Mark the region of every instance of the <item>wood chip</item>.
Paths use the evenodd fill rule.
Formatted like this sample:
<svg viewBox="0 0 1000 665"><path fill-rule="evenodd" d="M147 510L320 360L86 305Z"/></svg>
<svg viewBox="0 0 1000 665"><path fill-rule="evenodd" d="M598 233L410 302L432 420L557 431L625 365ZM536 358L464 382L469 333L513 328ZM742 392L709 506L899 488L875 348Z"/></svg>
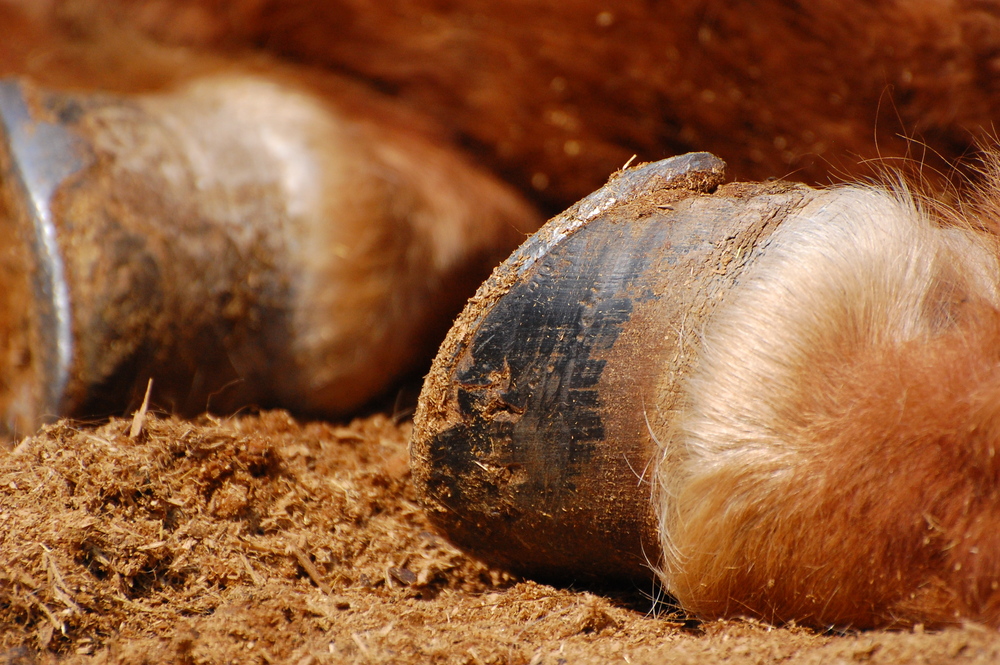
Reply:
<svg viewBox="0 0 1000 665"><path fill-rule="evenodd" d="M319 571L305 553L297 547L289 546L288 550L296 559L299 564L310 578L323 593L329 595L332 593L332 589L324 582Z"/></svg>
<svg viewBox="0 0 1000 665"><path fill-rule="evenodd" d="M148 409L150 396L153 383L153 379L151 377L148 381L147 387L143 401L138 411L135 412L130 428L129 435L129 439L136 439L142 431L145 421Z"/></svg>

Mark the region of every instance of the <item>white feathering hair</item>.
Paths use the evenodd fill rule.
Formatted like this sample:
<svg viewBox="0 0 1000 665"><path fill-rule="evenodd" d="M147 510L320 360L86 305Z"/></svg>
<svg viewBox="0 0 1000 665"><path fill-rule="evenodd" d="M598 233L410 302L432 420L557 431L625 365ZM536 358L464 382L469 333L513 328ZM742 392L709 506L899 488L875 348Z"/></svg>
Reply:
<svg viewBox="0 0 1000 665"><path fill-rule="evenodd" d="M863 491L842 499L840 469L827 469L829 458L839 456L836 419L852 419L853 398L835 405L855 368L881 362L887 349L935 339L970 324L970 306L995 311L1000 303L1000 266L995 236L968 226L942 222L921 207L905 189L851 186L827 190L785 221L772 235L761 257L708 324L702 342L699 365L687 382L687 406L664 441L658 472L658 514L665 561L660 575L667 589L688 610L703 616L755 615L770 620L800 620L858 626L905 622L908 600L840 598L856 589L837 580L837 565L817 556L814 564L787 562L789 552L804 558L810 547L798 547L808 530L866 529L866 524L841 524L831 517L841 509L820 509L824 496L836 494L847 519L863 519L871 510ZM865 464L878 464L882 446L894 443L880 434L872 436L860 454L871 456ZM889 551L893 545L876 541L885 534L872 532L872 552ZM761 574L760 588L741 588ZM881 419L900 418L900 413L881 413ZM918 445L903 436L897 446ZM817 585L810 576L826 580Z"/></svg>

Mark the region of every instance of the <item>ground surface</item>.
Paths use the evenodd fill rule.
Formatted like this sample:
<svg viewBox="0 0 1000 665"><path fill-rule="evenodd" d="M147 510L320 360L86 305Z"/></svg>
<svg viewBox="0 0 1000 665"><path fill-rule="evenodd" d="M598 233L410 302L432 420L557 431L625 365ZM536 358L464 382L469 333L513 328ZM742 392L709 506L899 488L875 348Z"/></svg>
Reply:
<svg viewBox="0 0 1000 665"><path fill-rule="evenodd" d="M379 414L344 426L296 422L281 411L226 420L186 421L148 417L134 438L131 419L86 426L61 422L0 455L0 664L66 662L123 663L547 663L795 663L997 662L1000 658L1000 634L975 626L938 632L832 634L739 621L699 624L664 610L654 613L641 592L600 593L551 587L509 576L465 556L433 532L418 508L409 480L407 442L410 425Z"/></svg>

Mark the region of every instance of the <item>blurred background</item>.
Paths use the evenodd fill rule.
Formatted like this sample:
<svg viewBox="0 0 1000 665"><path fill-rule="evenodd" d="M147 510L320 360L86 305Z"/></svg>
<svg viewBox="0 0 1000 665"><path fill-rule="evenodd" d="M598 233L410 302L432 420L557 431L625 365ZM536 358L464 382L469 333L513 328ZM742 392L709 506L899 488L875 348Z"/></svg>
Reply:
<svg viewBox="0 0 1000 665"><path fill-rule="evenodd" d="M166 72L141 61L137 40L239 58L267 56L339 74L422 114L445 141L458 145L552 214L600 185L633 155L646 162L693 150L711 150L729 163L731 177L742 179L786 178L822 184L873 174L870 160L881 158L896 169L912 159L910 170L939 184L950 176L949 166L994 133L993 118L1000 79L1000 4L979 1L899 2L892 0L618 0L462 0L136 0L3 0L0 4L4 38L0 44L0 68L80 85L155 86L185 70L168 64Z"/></svg>

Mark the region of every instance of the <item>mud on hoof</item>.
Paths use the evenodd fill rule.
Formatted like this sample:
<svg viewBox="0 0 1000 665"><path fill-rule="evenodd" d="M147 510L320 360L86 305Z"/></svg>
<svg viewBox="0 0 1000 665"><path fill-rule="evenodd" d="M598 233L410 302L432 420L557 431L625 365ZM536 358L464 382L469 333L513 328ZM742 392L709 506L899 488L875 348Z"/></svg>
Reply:
<svg viewBox="0 0 1000 665"><path fill-rule="evenodd" d="M1000 563L995 516L1000 512L1000 466L994 453L1000 433L1000 292L995 207L987 197L968 206L963 220L931 215L905 193L853 186L821 190L784 182L721 184L718 160L687 156L627 171L547 225L508 259L472 299L441 348L421 397L412 447L414 479L431 518L460 545L489 560L529 575L568 579L659 578L687 610L701 617L750 616L822 626L942 625L967 620L1000 623ZM692 165L684 178L676 176L682 163Z"/></svg>

